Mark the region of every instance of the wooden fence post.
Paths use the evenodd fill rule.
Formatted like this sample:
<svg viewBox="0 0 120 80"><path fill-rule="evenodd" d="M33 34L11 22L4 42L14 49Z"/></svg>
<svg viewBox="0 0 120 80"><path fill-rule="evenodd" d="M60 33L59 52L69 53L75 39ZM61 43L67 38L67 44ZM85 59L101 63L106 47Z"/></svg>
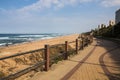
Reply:
<svg viewBox="0 0 120 80"><path fill-rule="evenodd" d="M48 71L49 69L49 64L50 60L49 55L50 54L49 51L49 45L45 45L45 71Z"/></svg>
<svg viewBox="0 0 120 80"><path fill-rule="evenodd" d="M86 43L87 48L88 46L88 39L86 37L86 42L85 40Z"/></svg>
<svg viewBox="0 0 120 80"><path fill-rule="evenodd" d="M65 41L65 60L69 59L68 58L68 41Z"/></svg>
<svg viewBox="0 0 120 80"><path fill-rule="evenodd" d="M84 42L82 38L82 49L84 49Z"/></svg>
<svg viewBox="0 0 120 80"><path fill-rule="evenodd" d="M78 54L78 39L76 39L76 54Z"/></svg>

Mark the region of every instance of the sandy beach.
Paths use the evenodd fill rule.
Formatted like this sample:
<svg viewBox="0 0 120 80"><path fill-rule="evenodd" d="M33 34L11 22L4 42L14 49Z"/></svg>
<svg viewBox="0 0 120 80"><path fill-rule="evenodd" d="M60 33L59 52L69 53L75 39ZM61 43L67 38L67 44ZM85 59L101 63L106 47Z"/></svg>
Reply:
<svg viewBox="0 0 120 80"><path fill-rule="evenodd" d="M47 44L51 45L63 43L66 41L73 41L80 35L78 34L73 34L71 35L63 36L50 39L36 41L24 43L15 45L13 45L6 47L1 47L0 50L0 57L2 57L11 55L22 52L26 52L32 50L41 49L39 48L44 48L44 45Z"/></svg>
<svg viewBox="0 0 120 80"><path fill-rule="evenodd" d="M63 36L50 39L36 41L24 43L15 45L13 45L5 47L1 47L0 50L0 55L1 59L3 57L9 56L15 54L22 53L20 52L25 52L38 49L43 48L44 48L44 46L45 44L52 45L58 44L65 43L65 41L72 42L70 41L75 41L76 38L78 38L79 34L73 34L71 35ZM18 56L16 57L3 60L0 61L0 77L7 76L10 74L12 74L22 70L38 62L39 60L40 62L42 58L41 57L42 53L41 55L40 52L35 52L35 54L29 54ZM30 72L30 74L31 76L31 73L34 74L34 72Z"/></svg>

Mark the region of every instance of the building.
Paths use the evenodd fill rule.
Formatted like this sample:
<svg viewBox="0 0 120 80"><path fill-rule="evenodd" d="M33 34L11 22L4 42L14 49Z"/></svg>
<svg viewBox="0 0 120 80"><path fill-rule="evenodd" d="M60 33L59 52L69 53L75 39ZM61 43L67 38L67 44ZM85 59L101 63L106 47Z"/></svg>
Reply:
<svg viewBox="0 0 120 80"><path fill-rule="evenodd" d="M109 26L111 26L115 25L115 21L114 20L110 20L109 22Z"/></svg>
<svg viewBox="0 0 120 80"><path fill-rule="evenodd" d="M115 20L116 24L120 22L120 9L116 11Z"/></svg>

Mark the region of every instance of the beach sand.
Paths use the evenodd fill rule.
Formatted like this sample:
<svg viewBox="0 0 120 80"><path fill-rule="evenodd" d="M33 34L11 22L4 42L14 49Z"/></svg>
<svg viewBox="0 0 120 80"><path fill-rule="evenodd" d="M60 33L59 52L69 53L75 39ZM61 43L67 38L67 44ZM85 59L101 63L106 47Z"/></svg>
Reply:
<svg viewBox="0 0 120 80"><path fill-rule="evenodd" d="M0 50L0 58L8 56L15 54L22 53L20 52L25 52L38 49L43 48L44 48L45 43L46 44L50 45L61 44L65 43L65 41L72 42L70 41L75 41L76 39L77 37L78 39L79 34L73 34L71 35L63 36L50 39L36 41L24 43L15 45L13 45L5 47L1 47ZM41 58L40 52L38 52L34 54L28 54L20 56L17 57L4 60L1 60L0 63L0 76L6 76L10 74L16 73L16 72L24 69L39 61L40 60L36 60ZM35 73L33 72L31 72L27 74L29 74L30 75Z"/></svg>
<svg viewBox="0 0 120 80"><path fill-rule="evenodd" d="M29 50L34 50L42 48L44 48L44 45L47 44L51 45L63 43L66 41L73 41L80 35L78 34L73 34L71 35L63 36L50 39L36 41L25 43L14 45L9 46L0 48L0 58L6 56L12 55L17 53L31 51Z"/></svg>

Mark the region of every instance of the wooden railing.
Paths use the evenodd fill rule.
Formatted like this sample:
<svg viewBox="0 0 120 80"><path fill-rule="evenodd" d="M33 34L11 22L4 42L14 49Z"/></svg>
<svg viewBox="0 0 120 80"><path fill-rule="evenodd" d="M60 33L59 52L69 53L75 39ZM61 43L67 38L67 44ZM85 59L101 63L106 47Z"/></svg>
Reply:
<svg viewBox="0 0 120 80"><path fill-rule="evenodd" d="M41 49L34 50L22 53L20 53L13 55L1 58L0 57L0 61L11 58L23 55L30 54L34 54L36 52L40 51L44 51L44 56L43 58L42 56L43 60L39 61L35 64L27 68L13 74L11 74L6 77L1 78L0 80L14 80L14 79L19 77L22 76L22 75L27 73L31 71L36 69L37 68L41 68L39 67L43 68L40 70L43 70L48 71L51 65L58 62L58 61L62 60L66 60L70 57L69 56L73 55L78 54L78 51L84 49L84 47L89 45L92 41L92 39L90 39L83 37L85 38L81 38L77 39L76 40L71 42L65 41L66 42L62 44L50 45L45 45L45 47ZM58 52L53 54L51 52L52 50L51 49L55 48L58 47L60 48ZM73 47L69 46L72 44L73 44Z"/></svg>

